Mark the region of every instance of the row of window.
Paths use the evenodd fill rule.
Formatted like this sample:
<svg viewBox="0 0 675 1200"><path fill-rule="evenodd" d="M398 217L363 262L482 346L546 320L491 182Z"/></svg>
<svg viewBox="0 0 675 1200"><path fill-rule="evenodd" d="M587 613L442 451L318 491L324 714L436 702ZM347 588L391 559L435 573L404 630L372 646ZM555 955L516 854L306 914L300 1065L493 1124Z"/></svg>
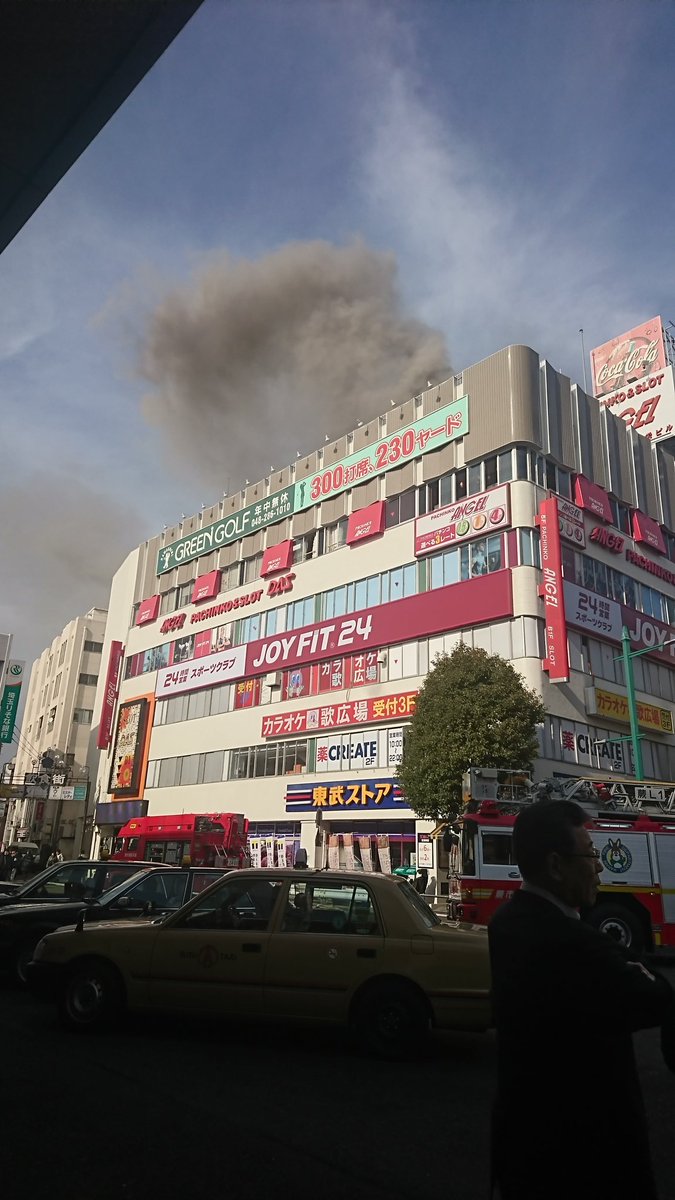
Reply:
<svg viewBox="0 0 675 1200"><path fill-rule="evenodd" d="M667 624L675 624L675 597L666 595L654 588L585 554L576 551L570 546L565 545L562 549L563 576L580 586L616 601L629 608L653 617Z"/></svg>
<svg viewBox="0 0 675 1200"><path fill-rule="evenodd" d="M85 640L83 648L85 652L98 653L102 653L104 643L90 640Z"/></svg>
<svg viewBox="0 0 675 1200"><path fill-rule="evenodd" d="M320 738L303 738L280 742L272 741L246 747L152 760L148 765L146 788L193 785L214 782L303 774L307 771L328 772L335 774L366 768L391 769L399 765L402 753L403 727L362 729L355 732L336 733Z"/></svg>
<svg viewBox="0 0 675 1200"><path fill-rule="evenodd" d="M214 652L233 645L239 645L383 604L501 569L505 566L502 535L497 534L462 545L350 583L195 634L187 634L173 642L167 642L127 658L125 662L125 679Z"/></svg>

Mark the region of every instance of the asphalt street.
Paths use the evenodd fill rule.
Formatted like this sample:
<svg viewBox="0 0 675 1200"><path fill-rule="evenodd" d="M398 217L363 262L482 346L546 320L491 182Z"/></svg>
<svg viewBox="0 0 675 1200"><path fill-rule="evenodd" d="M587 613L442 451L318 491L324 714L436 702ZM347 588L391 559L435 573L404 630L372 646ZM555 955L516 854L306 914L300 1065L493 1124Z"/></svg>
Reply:
<svg viewBox="0 0 675 1200"><path fill-rule="evenodd" d="M299 1031L290 1027L194 1025L184 1021L132 1018L118 1031L92 1036L65 1034L57 1025L52 1008L9 988L0 990L2 1042L2 1152L0 1182L3 1197L42 1200L163 1200L167 1197L308 1198L315 1200L450 1197L454 1200L487 1200L488 1124L495 1077L494 1035L443 1035L434 1037L428 1053L405 1064L382 1063L362 1056L346 1035L323 1029ZM639 1034L637 1044L662 1200L675 1200L675 1148L671 1129L675 1110L675 1078L661 1065L657 1033ZM596 1062L580 1085L579 1101L588 1111L589 1144L592 1148L593 1106L616 1100L602 1095L602 1062ZM608 1164L608 1171L620 1176L620 1164ZM626 1152L630 1154L630 1129L625 1129Z"/></svg>

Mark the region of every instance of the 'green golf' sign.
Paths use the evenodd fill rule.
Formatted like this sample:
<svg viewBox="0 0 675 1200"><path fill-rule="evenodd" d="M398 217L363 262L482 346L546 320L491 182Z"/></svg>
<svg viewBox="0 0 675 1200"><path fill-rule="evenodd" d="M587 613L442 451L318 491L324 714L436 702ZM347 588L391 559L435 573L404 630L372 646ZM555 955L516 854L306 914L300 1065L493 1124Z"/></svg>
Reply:
<svg viewBox="0 0 675 1200"><path fill-rule="evenodd" d="M283 519L293 512L295 492L295 484L275 493L204 528L198 530L162 548L158 553L157 575L161 575L184 563L188 562Z"/></svg>

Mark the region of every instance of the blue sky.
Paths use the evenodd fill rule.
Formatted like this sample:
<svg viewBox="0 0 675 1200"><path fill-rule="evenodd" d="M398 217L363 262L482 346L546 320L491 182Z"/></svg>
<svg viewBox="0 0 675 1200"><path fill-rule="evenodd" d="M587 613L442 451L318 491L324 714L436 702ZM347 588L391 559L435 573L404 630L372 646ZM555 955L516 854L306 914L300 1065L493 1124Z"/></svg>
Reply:
<svg viewBox="0 0 675 1200"><path fill-rule="evenodd" d="M587 349L656 314L675 320L672 149L674 133L672 7L664 0L417 0L413 3L207 0L183 32L0 258L0 385L3 419L2 522L0 628L15 633L14 656L32 659L72 616L106 599L106 579L137 541L242 484L251 467L238 455L239 481L226 463L222 481L200 469L199 448L172 409L172 395L162 397L160 423L147 421L149 384L138 369L152 316L167 296L188 294L194 279L225 251L231 263L270 263L288 244L321 240L341 248L360 238L365 251L393 254L403 313L440 331L455 370L516 341L532 345L556 366L582 381L579 327L584 326ZM278 429L302 425L282 380ZM330 431L334 437L352 425L335 410ZM274 461L275 422L270 423L265 458Z"/></svg>

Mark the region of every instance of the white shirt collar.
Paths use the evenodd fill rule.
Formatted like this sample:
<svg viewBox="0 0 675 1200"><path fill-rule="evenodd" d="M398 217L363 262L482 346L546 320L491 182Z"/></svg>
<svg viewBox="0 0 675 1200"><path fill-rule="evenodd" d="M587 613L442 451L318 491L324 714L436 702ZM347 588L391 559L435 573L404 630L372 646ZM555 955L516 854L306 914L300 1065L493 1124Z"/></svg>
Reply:
<svg viewBox="0 0 675 1200"><path fill-rule="evenodd" d="M553 904L566 916L573 919L579 920L580 916L579 912L565 903L557 897L548 891L533 884L524 881L520 888L524 892L536 895L548 901Z"/></svg>

